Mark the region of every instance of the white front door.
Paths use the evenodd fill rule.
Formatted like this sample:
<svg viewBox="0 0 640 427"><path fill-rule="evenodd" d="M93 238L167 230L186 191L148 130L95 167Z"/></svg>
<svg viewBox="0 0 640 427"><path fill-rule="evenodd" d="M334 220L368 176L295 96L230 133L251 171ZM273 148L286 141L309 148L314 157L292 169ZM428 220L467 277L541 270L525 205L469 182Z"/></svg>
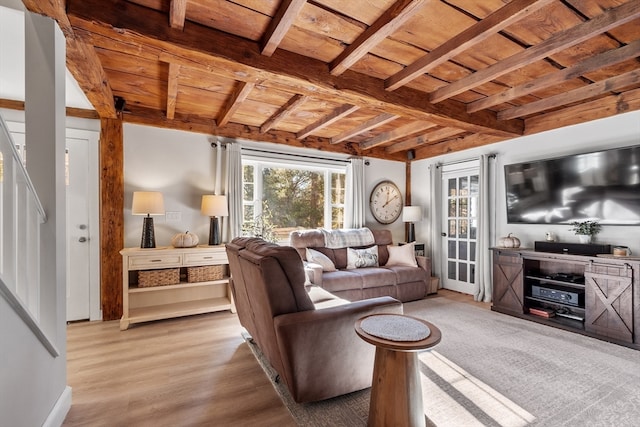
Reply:
<svg viewBox="0 0 640 427"><path fill-rule="evenodd" d="M98 203L97 150L98 138L97 133L68 129L66 143L66 177L67 191L66 195L67 213L67 321L88 319L95 320L100 319L99 300L99 236L97 215Z"/></svg>
<svg viewBox="0 0 640 427"><path fill-rule="evenodd" d="M468 294L474 294L476 242L478 230L479 170L475 161L467 164L460 164L447 168L443 168L442 179L442 204L443 208L442 241L443 265L442 284L444 288Z"/></svg>

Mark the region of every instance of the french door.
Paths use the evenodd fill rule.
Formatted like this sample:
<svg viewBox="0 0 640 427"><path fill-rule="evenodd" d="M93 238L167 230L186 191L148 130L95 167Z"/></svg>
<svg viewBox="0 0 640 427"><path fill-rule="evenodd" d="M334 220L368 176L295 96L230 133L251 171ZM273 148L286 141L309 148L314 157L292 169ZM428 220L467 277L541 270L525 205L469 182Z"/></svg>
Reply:
<svg viewBox="0 0 640 427"><path fill-rule="evenodd" d="M476 258L476 247L478 232L479 173L478 162L467 162L466 163L447 166L443 167L442 178L442 203L443 209L442 238L443 270L442 279L442 286L447 289L469 294L474 294Z"/></svg>

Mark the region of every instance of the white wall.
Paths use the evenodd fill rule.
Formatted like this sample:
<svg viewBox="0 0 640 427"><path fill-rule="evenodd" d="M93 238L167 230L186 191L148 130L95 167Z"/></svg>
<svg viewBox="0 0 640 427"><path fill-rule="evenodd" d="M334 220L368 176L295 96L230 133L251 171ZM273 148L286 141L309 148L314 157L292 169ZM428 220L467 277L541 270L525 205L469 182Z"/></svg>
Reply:
<svg viewBox="0 0 640 427"><path fill-rule="evenodd" d="M506 218L506 209L504 175L504 165L526 161L567 155L640 144L640 111L628 113L555 130L518 138L500 143L443 156L414 162L412 166L412 196L415 202L428 206L430 198L429 189L429 166L438 162L447 163L476 158L482 153L497 153L496 170L497 182L495 211L496 219L496 238L512 233L521 239L523 247L533 247L535 241L544 240L546 231L554 232L557 241L578 242L577 236L569 230L570 226L566 225L518 224L508 224ZM640 254L640 226L617 226L605 225L596 237L596 242L608 244L629 246L635 254ZM416 225L416 233L420 242L428 239L426 223Z"/></svg>

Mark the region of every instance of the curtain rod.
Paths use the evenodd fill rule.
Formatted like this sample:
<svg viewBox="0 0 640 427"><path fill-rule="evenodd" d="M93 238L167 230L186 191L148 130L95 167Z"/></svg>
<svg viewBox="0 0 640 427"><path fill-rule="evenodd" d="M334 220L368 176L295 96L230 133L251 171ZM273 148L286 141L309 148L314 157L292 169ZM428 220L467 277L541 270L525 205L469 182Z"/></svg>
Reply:
<svg viewBox="0 0 640 427"><path fill-rule="evenodd" d="M320 160L345 163L350 163L350 161L346 159L342 159L330 158L315 156L306 155L291 153L280 153L272 151L266 150L261 150L259 149L242 147L241 150L244 151L276 155L282 155L302 158Z"/></svg>
<svg viewBox="0 0 640 427"><path fill-rule="evenodd" d="M469 162L476 161L479 159L477 158L469 158L471 159L467 159L456 161L445 163L441 163L436 165L437 168L441 168L439 167L454 165ZM495 159L497 156L497 154L493 153L486 156L490 159Z"/></svg>

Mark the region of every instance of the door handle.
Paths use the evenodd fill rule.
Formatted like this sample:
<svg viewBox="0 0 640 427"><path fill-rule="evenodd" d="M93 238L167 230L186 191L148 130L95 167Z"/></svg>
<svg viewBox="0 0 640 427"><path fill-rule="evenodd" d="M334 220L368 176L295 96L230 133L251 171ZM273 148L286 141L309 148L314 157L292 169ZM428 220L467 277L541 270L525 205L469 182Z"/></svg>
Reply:
<svg viewBox="0 0 640 427"><path fill-rule="evenodd" d="M447 237L447 233L443 232L441 234L442 237Z"/></svg>
<svg viewBox="0 0 640 427"><path fill-rule="evenodd" d="M82 243L83 243L87 241L88 239L85 237L81 237L77 240Z"/></svg>

